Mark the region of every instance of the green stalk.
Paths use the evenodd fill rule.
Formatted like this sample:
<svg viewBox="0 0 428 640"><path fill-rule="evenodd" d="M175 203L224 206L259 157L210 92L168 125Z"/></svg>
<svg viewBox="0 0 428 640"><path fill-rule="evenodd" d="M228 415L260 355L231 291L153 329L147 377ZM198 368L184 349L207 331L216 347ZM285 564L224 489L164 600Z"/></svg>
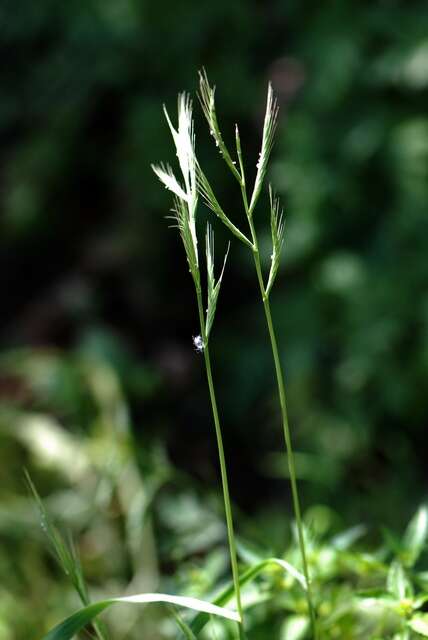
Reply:
<svg viewBox="0 0 428 640"><path fill-rule="evenodd" d="M244 206L247 214L253 242L253 257L266 318L275 368L285 443L286 447L293 505L298 535L298 539L302 561L303 571L306 582L306 596L312 631L313 640L318 640L315 612L312 600L312 595L302 521L295 465L295 461L287 410L284 380L272 318L269 299L264 284L257 238L252 216L249 211L244 178L242 184L242 191Z"/></svg>
<svg viewBox="0 0 428 640"><path fill-rule="evenodd" d="M237 556L232 513L224 449L221 429L212 374L209 347L205 327L204 309L201 291L198 287L196 290L201 333L204 347L203 349L207 379L217 442L224 501L231 565L236 598L237 609L241 620L241 624L238 623L239 631L239 637L243 638L243 611L241 597Z"/></svg>

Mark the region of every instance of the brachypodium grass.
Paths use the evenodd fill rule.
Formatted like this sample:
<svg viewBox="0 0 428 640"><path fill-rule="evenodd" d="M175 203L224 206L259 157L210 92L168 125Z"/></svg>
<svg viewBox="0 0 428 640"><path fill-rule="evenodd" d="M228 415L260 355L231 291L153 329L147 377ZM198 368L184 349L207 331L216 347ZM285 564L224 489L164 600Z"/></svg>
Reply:
<svg viewBox="0 0 428 640"><path fill-rule="evenodd" d="M236 237L252 251L253 258L270 340L276 375L282 422L287 454L292 497L303 570L307 582L306 594L313 635L317 639L315 612L312 600L310 579L302 520L290 426L288 418L284 379L270 305L270 295L278 271L284 238L284 220L279 201L269 185L270 217L272 243L271 264L267 282L264 277L261 263L258 238L253 216L265 180L268 163L273 145L278 113L278 106L273 94L272 87L269 83L263 130L261 149L257 163L257 172L250 199L248 193L241 143L238 125L235 126L235 140L237 161L233 160L223 138L216 114L215 95L215 87L211 86L205 71L200 74L200 102L212 136L221 155L240 187L244 211L249 225L251 240L233 224L218 200L202 168L198 164L198 184L200 192L209 208L214 212Z"/></svg>
<svg viewBox="0 0 428 640"><path fill-rule="evenodd" d="M191 103L185 93L179 96L177 130L164 110L175 145L182 177L181 184L168 165L153 166L162 183L174 194L173 218L182 238L189 269L195 288L200 332L193 340L196 351L203 354L217 442L233 580L208 601L174 594L148 593L105 598L92 603L78 555L72 542L67 542L50 519L31 480L27 478L38 507L42 523L60 565L68 576L83 606L52 629L43 640L70 640L91 623L98 640L108 640L106 628L96 620L98 615L113 605L162 603L167 606L183 637L192 640L206 636L203 630L213 616L236 622L240 638L244 638L242 587L264 575L264 581L252 600L246 600L246 630L254 630L258 637L282 637L288 640L342 639L347 640L409 640L428 636L428 573L415 567L427 548L428 530L428 508L424 506L419 509L400 539L386 532L384 544L374 553L351 550L351 546L366 532L365 526L358 526L323 541L319 531L305 541L298 491L282 369L270 307L270 296L278 270L284 237L284 224L279 202L269 186L270 219L272 242L271 265L267 279L263 274L258 241L253 215L261 193L273 143L278 111L272 90L269 85L261 148L254 185L250 196L247 187L239 129L235 128L236 162L232 157L223 139L216 116L214 92L204 72L200 77L200 100L213 137L225 162L240 186L244 211L249 225L249 234L245 235L230 219L223 209L196 158ZM267 550L253 551L243 543L238 547L245 569L239 576L237 554L223 442L210 359L209 343L228 251L218 279L214 276L214 234L207 225L205 244L207 285L205 306L199 256L196 220L199 195L238 239L251 250L264 309L275 368L297 530L297 545L293 543L281 558L271 557ZM313 605L306 547L310 549L317 577L318 602L317 617ZM198 612L188 623L180 617L176 606ZM265 608L260 616L251 616L250 604ZM235 598L237 611L225 607ZM294 568L301 558L303 573Z"/></svg>
<svg viewBox="0 0 428 640"><path fill-rule="evenodd" d="M174 193L173 219L183 242L189 270L195 286L200 332L193 340L196 352L203 353L218 450L233 583L221 592L212 603L193 598L157 593L147 593L131 596L108 598L91 604L77 555L72 552L52 525L46 526L49 521L42 502L30 481L41 515L44 526L62 567L71 578L84 607L64 620L45 636L45 640L69 640L80 630L92 621L99 640L105 640L104 630L93 620L103 611L114 604L121 603L147 604L155 601L200 611L189 627L175 612L174 617L182 633L191 639L204 628L211 615L237 621L239 638L244 638L244 618L240 587L253 580L261 573L272 567L278 567L296 581L306 593L309 580L286 560L279 558L267 558L253 564L240 577L238 569L237 553L224 449L211 365L209 342L228 251L225 256L221 273L216 281L214 273L214 234L208 223L205 242L207 287L207 307L204 302L196 226L196 217L202 172L196 160L191 101L187 95L181 94L178 100L178 128L174 127L165 108L165 114L175 146L183 181L181 185L169 165L152 166L154 171L166 188ZM255 246L224 215L224 221L235 234L250 247ZM237 613L223 606L235 596ZM276 223L278 230L283 226L279 217ZM225 149L221 136L219 144ZM229 158L231 168L233 163Z"/></svg>
<svg viewBox="0 0 428 640"><path fill-rule="evenodd" d="M240 590L238 565L234 529L221 427L213 379L209 347L210 332L212 328L222 279L228 252L224 258L223 268L216 283L214 273L214 235L211 227L207 225L205 250L206 256L207 290L207 305L205 314L203 298L196 227L196 215L198 203L197 169L192 114L192 105L187 95L181 94L178 99L178 130L175 129L165 108L164 112L172 135L184 184L180 185L169 165L152 166L154 171L166 188L174 194L174 218L183 242L190 273L195 287L200 329L200 334L193 339L196 350L204 355L205 366L217 442L230 554L237 608L242 624L243 614Z"/></svg>

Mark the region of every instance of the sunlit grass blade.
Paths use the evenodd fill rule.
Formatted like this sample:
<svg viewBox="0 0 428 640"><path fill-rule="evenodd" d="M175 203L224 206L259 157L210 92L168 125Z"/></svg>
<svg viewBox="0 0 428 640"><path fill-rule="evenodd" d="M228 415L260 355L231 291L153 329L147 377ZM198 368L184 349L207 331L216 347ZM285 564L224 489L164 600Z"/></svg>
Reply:
<svg viewBox="0 0 428 640"><path fill-rule="evenodd" d="M57 561L61 568L71 581L83 604L89 604L88 592L82 571L80 562L74 546L71 541L67 543L57 528L52 521L29 474L25 471L26 480L31 491L40 516L41 527L47 538Z"/></svg>
<svg viewBox="0 0 428 640"><path fill-rule="evenodd" d="M90 602L88 590L82 569L80 559L71 537L66 541L52 521L36 488L27 471L25 471L26 480L33 496L40 515L42 529L46 536L51 546L53 552L58 563L72 584L81 601L84 606L89 606ZM106 632L102 624L94 623L94 629L99 640L105 640L106 636Z"/></svg>
<svg viewBox="0 0 428 640"><path fill-rule="evenodd" d="M266 295L268 296L272 288L278 271L284 238L284 222L283 213L280 209L279 200L273 194L271 187L269 187L271 218L271 227L272 245L271 264L268 282L266 289Z"/></svg>
<svg viewBox="0 0 428 640"><path fill-rule="evenodd" d="M279 110L277 102L274 97L271 84L269 82L266 109L264 123L261 149L257 165L257 172L253 191L250 203L249 210L251 216L260 194L273 144L277 121L278 111Z"/></svg>
<svg viewBox="0 0 428 640"><path fill-rule="evenodd" d="M254 565L241 574L239 578L239 583L241 588L256 578L261 573L267 569L277 566L294 578L300 585L305 592L306 590L306 581L304 575L289 563L283 559L277 558L269 558ZM232 583L221 591L214 600L214 604L218 606L224 606L234 597L234 584ZM209 620L209 616L204 613L200 613L195 618L190 625L194 634L198 635Z"/></svg>
<svg viewBox="0 0 428 640"><path fill-rule="evenodd" d="M222 270L218 279L215 283L214 268L214 235L211 227L208 223L207 227L206 238L206 252L207 268L208 290L208 302L206 318L206 324L205 329L206 333L206 337L208 340L215 314L219 292L228 255L230 245L228 245L223 264Z"/></svg>
<svg viewBox="0 0 428 640"><path fill-rule="evenodd" d="M198 190L207 206L212 210L238 239L252 249L253 247L251 242L230 220L220 205L211 187L207 178L199 166L197 168L197 176Z"/></svg>
<svg viewBox="0 0 428 640"><path fill-rule="evenodd" d="M241 178L237 169L224 142L218 123L215 104L215 87L211 87L205 70L205 69L199 72L200 88L198 96L202 107L202 109L209 126L210 133L213 137L221 155L237 180L240 182Z"/></svg>
<svg viewBox="0 0 428 640"><path fill-rule="evenodd" d="M100 613L112 605L121 603L138 604L165 603L202 612L207 615L215 615L227 619L240 622L240 616L236 612L218 605L203 601L195 598L155 593L148 593L131 596L106 599L92 604L81 609L67 618L44 636L43 640L70 640L87 625L91 623Z"/></svg>

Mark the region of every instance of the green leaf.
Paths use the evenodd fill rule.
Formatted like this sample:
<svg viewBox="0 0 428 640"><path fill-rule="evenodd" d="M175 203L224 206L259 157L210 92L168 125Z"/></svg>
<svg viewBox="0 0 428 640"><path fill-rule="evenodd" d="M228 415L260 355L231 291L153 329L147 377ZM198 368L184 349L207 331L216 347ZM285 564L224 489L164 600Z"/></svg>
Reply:
<svg viewBox="0 0 428 640"><path fill-rule="evenodd" d="M251 567L239 577L239 582L241 587L255 579L259 574L269 568L277 566L293 577L306 592L306 580L302 573L285 560L277 558L269 558ZM214 599L214 603L218 606L223 606L233 598L234 594L234 585L232 583L227 587ZM210 618L204 612L195 617L190 626L195 635L199 634Z"/></svg>
<svg viewBox="0 0 428 640"><path fill-rule="evenodd" d="M228 619L240 622L240 617L236 612L214 604L193 598L165 594L151 593L145 593L132 596L117 598L112 598L97 602L81 609L66 619L58 625L45 636L43 640L70 640L77 633L90 623L103 611L114 604L121 603L138 604L161 603L166 603L202 612L206 615L216 615Z"/></svg>
<svg viewBox="0 0 428 640"><path fill-rule="evenodd" d="M403 555L402 560L405 567L413 567L425 546L428 534L428 510L427 506L420 507L415 515L410 522L403 537Z"/></svg>
<svg viewBox="0 0 428 640"><path fill-rule="evenodd" d="M331 540L331 545L335 548L342 551L349 549L356 541L367 533L367 528L364 524L359 524L348 529L334 536Z"/></svg>
<svg viewBox="0 0 428 640"><path fill-rule="evenodd" d="M42 528L51 545L57 560L63 571L69 578L83 605L88 607L90 603L88 591L79 557L75 548L71 537L66 542L52 521L35 486L32 481L30 475L25 470L26 479L35 501L40 514ZM97 637L102 640L105 636L103 630L102 625L98 623L93 624Z"/></svg>
<svg viewBox="0 0 428 640"><path fill-rule="evenodd" d="M309 629L309 621L306 617L298 615L294 615L289 617L285 622L281 629L280 636L281 640L303 640L306 636L307 632Z"/></svg>
<svg viewBox="0 0 428 640"><path fill-rule="evenodd" d="M408 623L409 627L414 631L419 634L425 637L428 637L428 614L420 614L413 617Z"/></svg>
<svg viewBox="0 0 428 640"><path fill-rule="evenodd" d="M29 488L33 495L35 503L39 512L42 529L50 544L60 567L69 578L81 600L84 605L89 605L89 597L79 558L71 538L67 542L63 537L60 532L51 519L37 490L28 472L25 470L25 475Z"/></svg>
<svg viewBox="0 0 428 640"><path fill-rule="evenodd" d="M387 577L387 591L399 600L412 596L412 587L406 575L402 565L399 561L394 561L390 566Z"/></svg>
<svg viewBox="0 0 428 640"><path fill-rule="evenodd" d="M49 632L44 638L43 640L69 640L81 630L103 611L111 605L115 601L108 600L103 601L92 604L78 611L66 619Z"/></svg>
<svg viewBox="0 0 428 640"><path fill-rule="evenodd" d="M416 610L420 608L425 604L428 602L428 594L424 594L420 595L413 600L413 609Z"/></svg>
<svg viewBox="0 0 428 640"><path fill-rule="evenodd" d="M394 635L392 640L410 640L409 630L407 628L406 630L399 632Z"/></svg>

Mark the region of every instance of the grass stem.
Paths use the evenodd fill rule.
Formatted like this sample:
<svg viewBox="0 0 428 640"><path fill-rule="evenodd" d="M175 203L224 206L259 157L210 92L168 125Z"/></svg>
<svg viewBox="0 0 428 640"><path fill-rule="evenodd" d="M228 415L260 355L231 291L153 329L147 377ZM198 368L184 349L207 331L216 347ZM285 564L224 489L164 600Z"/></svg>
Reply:
<svg viewBox="0 0 428 640"><path fill-rule="evenodd" d="M206 338L204 310L201 291L197 289L197 297L201 334L204 346L204 356L207 379L214 423L217 442L221 476L226 520L230 556L236 599L237 610L241 620L239 627L239 638L243 638L243 612L240 589L238 564L233 521L225 456L221 428L212 373L209 346Z"/></svg>
<svg viewBox="0 0 428 640"><path fill-rule="evenodd" d="M312 594L302 522L300 502L297 483L295 461L287 409L284 379L278 349L276 335L272 319L269 296L266 292L261 265L256 232L250 211L249 212L245 189L243 189L243 200L251 232L253 243L253 257L260 291L263 303L275 368L283 429L287 455L293 506L296 522L299 546L301 555L303 572L306 580L306 596L312 632L313 640L318 640L315 611L312 599Z"/></svg>

